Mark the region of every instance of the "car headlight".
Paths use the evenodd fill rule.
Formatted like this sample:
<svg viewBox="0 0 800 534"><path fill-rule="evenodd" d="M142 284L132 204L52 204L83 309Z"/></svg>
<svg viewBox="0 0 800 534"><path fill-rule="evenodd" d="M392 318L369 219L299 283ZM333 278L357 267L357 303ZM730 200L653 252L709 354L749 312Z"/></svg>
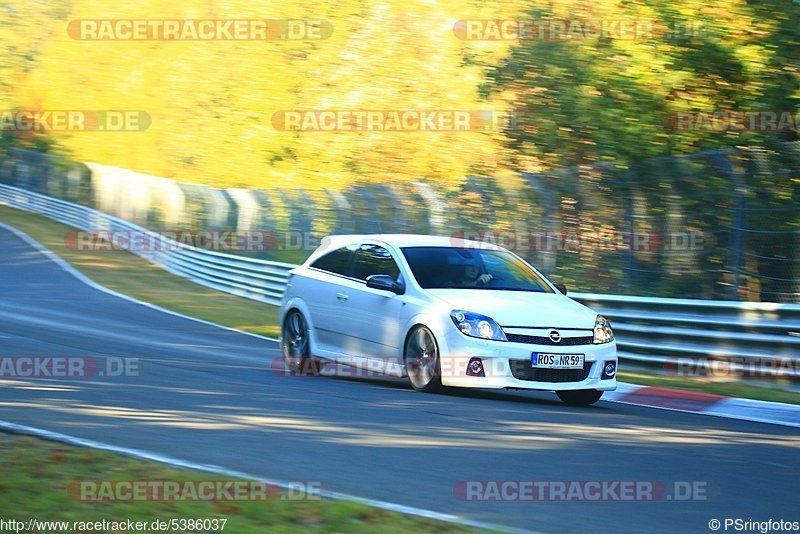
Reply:
<svg viewBox="0 0 800 534"><path fill-rule="evenodd" d="M492 319L483 315L471 312L460 310L453 310L450 315L456 327L465 335L472 337L502 341L508 341L501 327Z"/></svg>
<svg viewBox="0 0 800 534"><path fill-rule="evenodd" d="M609 321L602 316L598 315L595 322L594 331L593 343L596 344L608 343L614 340L614 335Z"/></svg>

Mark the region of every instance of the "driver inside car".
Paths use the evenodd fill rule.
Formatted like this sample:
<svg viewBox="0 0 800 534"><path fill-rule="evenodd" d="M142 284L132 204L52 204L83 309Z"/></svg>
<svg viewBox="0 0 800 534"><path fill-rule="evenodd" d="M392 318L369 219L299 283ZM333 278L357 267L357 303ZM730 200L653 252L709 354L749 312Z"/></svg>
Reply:
<svg viewBox="0 0 800 534"><path fill-rule="evenodd" d="M479 266L475 262L470 262L463 267L462 272L462 277L455 282L456 287L470 287L485 286L493 279L492 275L487 273L481 274Z"/></svg>

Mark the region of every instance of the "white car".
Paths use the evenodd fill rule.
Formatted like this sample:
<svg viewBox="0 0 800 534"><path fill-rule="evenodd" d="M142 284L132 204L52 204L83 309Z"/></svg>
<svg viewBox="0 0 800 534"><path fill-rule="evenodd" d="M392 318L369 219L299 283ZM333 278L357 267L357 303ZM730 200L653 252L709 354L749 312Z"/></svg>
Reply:
<svg viewBox="0 0 800 534"><path fill-rule="evenodd" d="M343 235L327 237L303 265L293 269L283 300L281 345L286 369L291 372L313 371L320 361L328 360L397 377L408 377L414 390L435 391L444 387L507 388L555 391L567 404L588 405L600 400L603 391L616 389L617 347L609 321L568 297L525 261L503 248L489 244L443 237L418 235Z"/></svg>

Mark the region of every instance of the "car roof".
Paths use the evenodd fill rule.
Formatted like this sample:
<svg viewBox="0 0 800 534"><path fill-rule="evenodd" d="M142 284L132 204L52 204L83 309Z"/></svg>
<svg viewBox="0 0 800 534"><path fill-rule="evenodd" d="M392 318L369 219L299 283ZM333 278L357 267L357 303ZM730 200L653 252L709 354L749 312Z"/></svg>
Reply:
<svg viewBox="0 0 800 534"><path fill-rule="evenodd" d="M443 236L416 234L353 234L351 235L330 235L325 239L330 239L330 243L329 247L339 247L366 241L375 241L385 243L397 247L410 247L414 246L427 247L464 247L493 249L497 250L501 248L493 244L465 239L455 236Z"/></svg>
<svg viewBox="0 0 800 534"><path fill-rule="evenodd" d="M500 247L489 243L461 239L455 236L451 237L416 234L341 234L337 235L329 235L322 239L322 244L306 260L305 265L309 265L317 259L331 251L348 245L371 241L386 244L398 248L417 246L422 247L461 247L497 250L504 250Z"/></svg>

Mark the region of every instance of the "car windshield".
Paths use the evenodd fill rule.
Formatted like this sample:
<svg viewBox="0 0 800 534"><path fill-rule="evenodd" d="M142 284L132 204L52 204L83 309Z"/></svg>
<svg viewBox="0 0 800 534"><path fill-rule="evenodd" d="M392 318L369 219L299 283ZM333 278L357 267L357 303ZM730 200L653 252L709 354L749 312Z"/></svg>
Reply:
<svg viewBox="0 0 800 534"><path fill-rule="evenodd" d="M404 247L402 251L417 282L425 289L447 288L468 289L481 289L554 293L554 292L538 274L520 259L507 251L475 248L440 247Z"/></svg>

